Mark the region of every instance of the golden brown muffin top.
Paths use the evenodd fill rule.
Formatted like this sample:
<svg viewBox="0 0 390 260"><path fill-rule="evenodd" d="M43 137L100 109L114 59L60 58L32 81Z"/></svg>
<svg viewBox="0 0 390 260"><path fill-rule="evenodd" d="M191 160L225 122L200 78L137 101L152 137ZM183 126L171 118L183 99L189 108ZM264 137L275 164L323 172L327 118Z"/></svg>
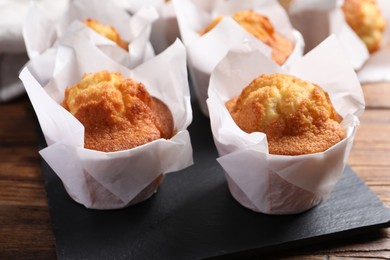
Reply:
<svg viewBox="0 0 390 260"><path fill-rule="evenodd" d="M232 117L238 126L244 131L248 133L257 132L264 132L267 136L270 154L291 155L296 155L320 152L324 151L344 138L345 132L339 123L342 120L335 110L329 98L328 94L317 85L302 80L294 76L282 74L273 74L269 75L262 75L252 81L248 86L244 88L239 96L227 101L226 106Z"/></svg>
<svg viewBox="0 0 390 260"><path fill-rule="evenodd" d="M245 11L240 11L233 14L232 18L239 24L248 32L261 41L273 49L272 52L272 59L280 65L284 63L287 59L291 53L293 49L293 44L287 39L281 35L275 32L274 28L268 17L262 15L254 12L251 10L243 10ZM223 16L219 16L212 21L205 29L201 34L205 34L214 28L223 18Z"/></svg>
<svg viewBox="0 0 390 260"><path fill-rule="evenodd" d="M349 25L362 40L367 47L370 53L371 53L379 49L381 44L382 39L382 35L386 25L385 19L383 18L375 0L345 0L342 7L346 20Z"/></svg>
<svg viewBox="0 0 390 260"><path fill-rule="evenodd" d="M84 24L103 36L111 40L116 43L122 48L127 51L128 51L128 42L122 40L119 34L114 27L107 25L101 23L93 19L90 18L83 22Z"/></svg>
<svg viewBox="0 0 390 260"><path fill-rule="evenodd" d="M107 71L101 71L101 72L85 74L80 82L73 86L66 89L63 106L75 116L85 126L85 140L84 144L85 148L107 152L117 151L132 148L160 138L170 139L173 134L173 117L168 107L158 99L151 97L143 85L128 78L124 78L121 74Z"/></svg>

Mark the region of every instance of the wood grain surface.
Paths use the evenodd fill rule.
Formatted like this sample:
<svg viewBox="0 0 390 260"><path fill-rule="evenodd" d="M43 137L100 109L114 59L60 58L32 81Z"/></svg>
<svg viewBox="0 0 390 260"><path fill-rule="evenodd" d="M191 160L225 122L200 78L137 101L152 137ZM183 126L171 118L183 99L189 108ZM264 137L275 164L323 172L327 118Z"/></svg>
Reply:
<svg viewBox="0 0 390 260"><path fill-rule="evenodd" d="M11 102L0 104L0 259L55 259L56 256L53 236L43 178L40 166L36 131L31 106L27 97L23 97Z"/></svg>
<svg viewBox="0 0 390 260"><path fill-rule="evenodd" d="M24 96L13 101L0 104L0 259L56 259L56 254L54 240L40 163L34 115L28 98ZM388 207L390 207L390 84L375 84L363 86L366 102L366 110L360 118L361 122L350 157L349 163L353 169L367 184ZM292 259L324 259L365 258L390 259L390 229L384 229L364 236L346 240L334 241L324 244L315 245L309 248L299 249L279 254L277 258Z"/></svg>
<svg viewBox="0 0 390 260"><path fill-rule="evenodd" d="M53 234L39 156L35 120L29 100L25 95L20 98L6 103L0 103L0 259L56 259L55 240ZM363 86L366 102L366 110L360 118L361 122L350 157L349 162L352 168L380 198L386 206L390 208L390 83L378 83ZM314 245L309 248L303 248L270 256L270 258L287 259L390 259L390 228L388 228L367 234L363 237L357 237L332 241ZM291 0L279 0L284 7L288 7ZM263 255L257 259L264 259Z"/></svg>

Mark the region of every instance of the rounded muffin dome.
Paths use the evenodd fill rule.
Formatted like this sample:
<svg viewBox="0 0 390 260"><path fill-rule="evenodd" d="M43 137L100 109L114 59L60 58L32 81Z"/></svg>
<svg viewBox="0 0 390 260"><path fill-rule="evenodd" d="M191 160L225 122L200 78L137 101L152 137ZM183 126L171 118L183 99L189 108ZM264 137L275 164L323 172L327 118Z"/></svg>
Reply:
<svg viewBox="0 0 390 260"><path fill-rule="evenodd" d="M335 110L329 98L328 94L317 85L302 80L294 76L282 74L273 74L271 75L262 75L255 79L245 88L239 96L229 100L226 104L227 108L238 126L244 131L248 133L255 132L264 132L267 136L269 147L269 152L273 154L290 155L296 155L312 153L324 151L344 138L345 134L343 127L338 123L342 120Z"/></svg>
<svg viewBox="0 0 390 260"><path fill-rule="evenodd" d="M345 0L342 7L346 20L348 24L355 32L361 39L365 44L369 52L372 53L379 49L380 47L383 36L383 32L386 26L386 22L375 0Z"/></svg>
<svg viewBox="0 0 390 260"><path fill-rule="evenodd" d="M151 96L142 84L128 78L124 78L121 74L105 71L85 74L80 82L73 86L66 89L63 106L75 116L85 126L85 148L108 152L129 149L160 138L170 139L173 134L173 117L168 107L161 101Z"/></svg>

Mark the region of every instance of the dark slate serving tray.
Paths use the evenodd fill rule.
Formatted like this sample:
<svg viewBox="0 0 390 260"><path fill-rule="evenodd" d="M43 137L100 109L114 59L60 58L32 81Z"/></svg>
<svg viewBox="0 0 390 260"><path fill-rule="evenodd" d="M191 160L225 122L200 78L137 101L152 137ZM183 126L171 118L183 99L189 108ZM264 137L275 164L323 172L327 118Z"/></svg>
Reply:
<svg viewBox="0 0 390 260"><path fill-rule="evenodd" d="M346 236L390 226L390 211L349 167L346 168L342 178L336 186L329 199L307 212L295 215L281 216L273 216L253 212L239 205L229 193L222 169L216 161L217 154L212 137L208 119L199 112L195 102L193 122L189 128L194 151L194 165L182 171L168 174L165 178L157 193L148 200L139 204L125 209L105 211L87 209L73 201L67 194L60 180L48 165L42 160L43 172L54 233L58 259L200 259L218 257L244 257L281 251L281 249L296 248L333 239L342 236ZM44 139L40 132L41 148L45 146Z"/></svg>

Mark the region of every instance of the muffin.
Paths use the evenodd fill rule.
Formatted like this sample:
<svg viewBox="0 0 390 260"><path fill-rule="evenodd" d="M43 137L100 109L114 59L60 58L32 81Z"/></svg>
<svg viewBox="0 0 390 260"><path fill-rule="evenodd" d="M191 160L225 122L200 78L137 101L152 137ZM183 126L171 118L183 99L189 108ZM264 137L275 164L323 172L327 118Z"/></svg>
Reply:
<svg viewBox="0 0 390 260"><path fill-rule="evenodd" d="M79 120L85 127L84 148L106 152L111 152L134 148L160 138L170 139L174 133L173 118L169 108L161 101L151 96L147 91L142 83L139 83L129 78L124 78L121 74L107 71L102 71L95 73L91 73L85 74L80 82L73 86L66 89L63 106Z"/></svg>
<svg viewBox="0 0 390 260"><path fill-rule="evenodd" d="M262 15L254 12L251 10L243 10L245 11L240 11L233 14L232 18L239 24L248 32L261 41L265 44L272 48L272 58L277 64L282 65L287 59L293 50L294 46L290 41L275 31L273 26L268 17ZM223 16L219 16L212 21L204 30L201 34L205 34L214 28L223 18Z"/></svg>
<svg viewBox="0 0 390 260"><path fill-rule="evenodd" d="M90 18L83 22L84 24L103 36L111 40L117 44L119 46L125 50L128 51L128 47L129 43L121 39L120 35L119 34L114 27L107 25L101 23L93 19Z"/></svg>
<svg viewBox="0 0 390 260"><path fill-rule="evenodd" d="M385 20L380 11L375 0L345 0L342 6L342 9L346 20L349 25L362 40L365 44L369 52L372 53L379 49L382 41L383 34L386 24Z"/></svg>
<svg viewBox="0 0 390 260"><path fill-rule="evenodd" d="M345 130L340 124L342 119L335 110L329 98L328 94L317 85L302 80L294 76L283 74L273 74L269 75L262 75L255 79L246 87L242 91L240 95L226 102L226 106L236 124L244 131L248 133L257 132L262 132L266 134L270 154L287 155L298 155L322 152L339 142L345 138Z"/></svg>

